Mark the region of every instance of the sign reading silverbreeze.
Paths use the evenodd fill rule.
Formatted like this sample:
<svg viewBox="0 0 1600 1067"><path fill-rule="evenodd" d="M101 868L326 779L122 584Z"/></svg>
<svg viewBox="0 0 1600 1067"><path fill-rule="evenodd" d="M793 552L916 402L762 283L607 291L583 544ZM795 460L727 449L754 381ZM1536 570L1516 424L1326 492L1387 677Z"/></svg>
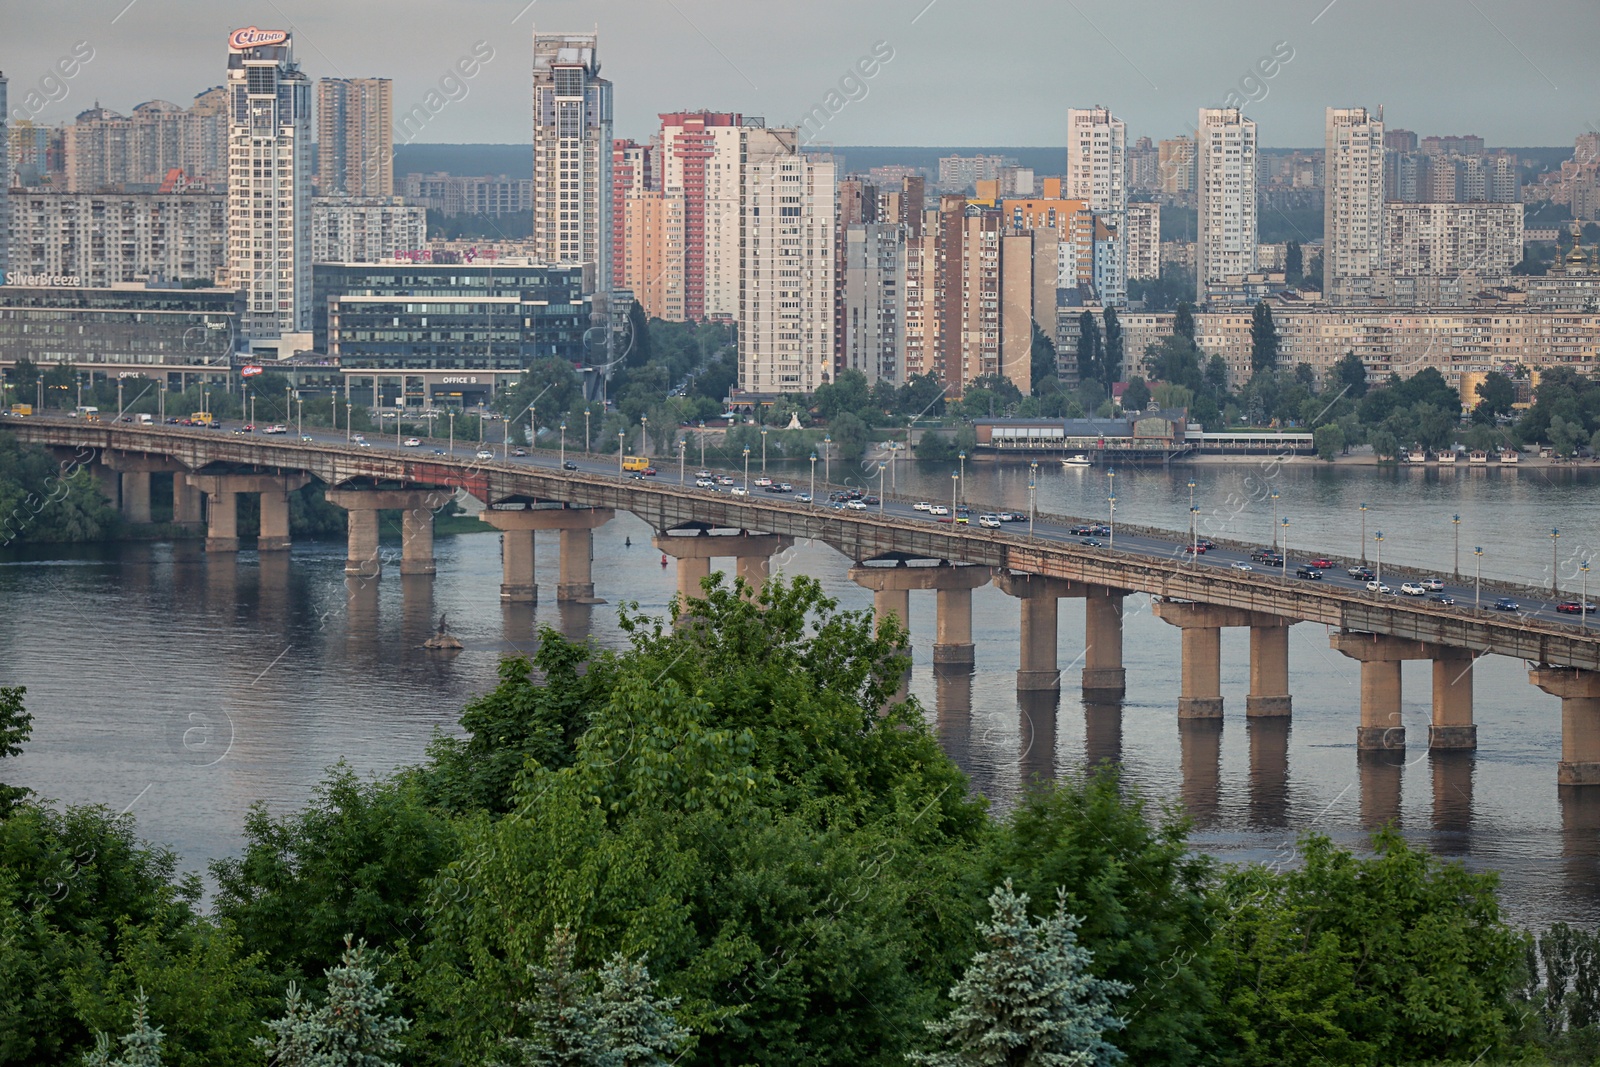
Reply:
<svg viewBox="0 0 1600 1067"><path fill-rule="evenodd" d="M287 42L290 36L288 31L262 30L253 26L236 30L230 34L229 43L231 49L240 51L250 48L277 45Z"/></svg>
<svg viewBox="0 0 1600 1067"><path fill-rule="evenodd" d="M10 272L3 276L4 283L13 286L38 287L82 287L82 276L60 276L28 274L21 272Z"/></svg>

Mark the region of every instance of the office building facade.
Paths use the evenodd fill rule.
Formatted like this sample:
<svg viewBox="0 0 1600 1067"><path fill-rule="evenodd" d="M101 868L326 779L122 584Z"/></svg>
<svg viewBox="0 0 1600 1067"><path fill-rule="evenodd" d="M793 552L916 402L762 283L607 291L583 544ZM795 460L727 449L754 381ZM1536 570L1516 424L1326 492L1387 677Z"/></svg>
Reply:
<svg viewBox="0 0 1600 1067"><path fill-rule="evenodd" d="M229 101L228 284L244 291L246 303L243 327L247 337L265 339L309 330L311 306L311 84L293 59L290 33L249 28L230 34L227 79Z"/></svg>
<svg viewBox="0 0 1600 1067"><path fill-rule="evenodd" d="M1237 108L1200 108L1196 128L1196 189L1198 201L1196 263L1196 304L1207 303L1210 286L1226 278L1249 274L1256 269L1257 221L1256 175L1257 159L1257 126Z"/></svg>
<svg viewBox="0 0 1600 1067"><path fill-rule="evenodd" d="M612 187L612 84L600 76L597 33L542 33L535 29L533 40L533 236L538 259L549 264L593 264L596 283L608 291L612 281L613 204Z"/></svg>
<svg viewBox="0 0 1600 1067"><path fill-rule="evenodd" d="M385 78L324 78L317 82L317 144L318 158L317 191L320 196L387 197L395 194L393 175L393 107L392 80Z"/></svg>

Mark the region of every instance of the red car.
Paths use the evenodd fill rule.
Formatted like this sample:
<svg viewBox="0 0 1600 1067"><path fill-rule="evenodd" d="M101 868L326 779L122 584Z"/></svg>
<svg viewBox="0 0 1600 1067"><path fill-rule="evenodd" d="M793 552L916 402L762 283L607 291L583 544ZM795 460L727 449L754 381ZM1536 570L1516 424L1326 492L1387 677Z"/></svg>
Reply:
<svg viewBox="0 0 1600 1067"><path fill-rule="evenodd" d="M1208 551L1208 547L1204 544L1187 544L1183 546L1183 551L1187 553L1204 554Z"/></svg>
<svg viewBox="0 0 1600 1067"><path fill-rule="evenodd" d="M1581 603L1575 599L1558 603L1556 610L1561 613L1576 614L1587 614L1596 612L1596 606L1592 603Z"/></svg>
<svg viewBox="0 0 1600 1067"><path fill-rule="evenodd" d="M1334 563L1330 560L1325 558L1318 558L1310 561L1308 566L1318 569L1330 569L1334 567Z"/></svg>
<svg viewBox="0 0 1600 1067"><path fill-rule="evenodd" d="M642 472L643 475L651 477L657 476L658 471L653 467L647 467Z"/></svg>

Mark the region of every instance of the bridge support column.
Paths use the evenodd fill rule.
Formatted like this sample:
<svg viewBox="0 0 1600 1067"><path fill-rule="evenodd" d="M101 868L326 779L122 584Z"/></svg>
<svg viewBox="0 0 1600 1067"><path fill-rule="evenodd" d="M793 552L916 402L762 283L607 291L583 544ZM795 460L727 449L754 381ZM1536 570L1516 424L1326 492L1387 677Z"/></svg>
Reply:
<svg viewBox="0 0 1600 1067"><path fill-rule="evenodd" d="M329 489L325 496L329 502L348 511L348 541L345 574L375 578L382 572L379 552L379 512L385 510L402 510L402 574L433 574L431 522L434 510L446 503L451 495L448 490L386 490L353 488ZM425 524L428 528L423 533L419 524Z"/></svg>
<svg viewBox="0 0 1600 1067"><path fill-rule="evenodd" d="M793 538L785 535L740 533L723 535L707 533L676 534L670 533L655 535L651 543L660 551L678 560L678 592L683 601L705 598L701 582L711 574L711 559L732 557L736 560L735 575L746 580L752 597L759 594L772 556L793 546Z"/></svg>
<svg viewBox="0 0 1600 1067"><path fill-rule="evenodd" d="M1221 719L1224 704L1220 689L1220 629L1230 626L1249 626L1253 621L1252 613L1233 608L1187 602L1159 601L1155 606L1156 616L1181 629L1182 647L1181 686L1178 713L1180 719Z"/></svg>
<svg viewBox="0 0 1600 1067"><path fill-rule="evenodd" d="M1600 672L1556 667L1540 667L1529 671L1530 682L1544 691L1562 699L1562 756L1558 768L1558 784L1575 786L1600 785Z"/></svg>
<svg viewBox="0 0 1600 1067"><path fill-rule="evenodd" d="M1127 591L1110 587L1090 586L1085 595L1086 641L1082 686L1085 697L1097 701L1120 700L1125 692L1125 672L1122 654L1122 628L1123 606Z"/></svg>
<svg viewBox="0 0 1600 1067"><path fill-rule="evenodd" d="M537 588L535 580L536 530L560 531L560 568L557 602L601 603L594 596L592 577L592 530L614 517L612 509L540 508L532 507L510 508L501 506L487 508L479 514L479 520L502 531L503 580L501 590L501 601L512 603L537 603Z"/></svg>
<svg viewBox="0 0 1600 1067"><path fill-rule="evenodd" d="M1473 690L1474 659L1469 650L1440 646L1433 660L1433 692L1432 719L1429 731L1429 750L1472 750L1476 748L1476 727L1474 723Z"/></svg>
<svg viewBox="0 0 1600 1067"><path fill-rule="evenodd" d="M933 652L934 664L971 667L976 660L971 631L971 588L966 586L941 587L936 589L936 636Z"/></svg>
<svg viewBox="0 0 1600 1067"><path fill-rule="evenodd" d="M1289 689L1288 668L1288 631L1292 620L1272 616L1256 615L1250 628L1250 686L1246 701L1247 718L1288 717L1291 713L1292 700Z"/></svg>
<svg viewBox="0 0 1600 1067"><path fill-rule="evenodd" d="M106 498L111 507L121 509L121 477L119 472L102 462L91 464L91 469L102 493Z"/></svg>
<svg viewBox="0 0 1600 1067"><path fill-rule="evenodd" d="M220 487L206 491L207 535L204 546L206 553L236 553L240 547L237 532L237 492ZM215 479L220 483L224 479Z"/></svg>
<svg viewBox="0 0 1600 1067"><path fill-rule="evenodd" d="M151 522L150 473L142 471L137 472L129 471L121 474L121 507L123 518L130 523L147 524Z"/></svg>
<svg viewBox="0 0 1600 1067"><path fill-rule="evenodd" d="M267 490L260 493L260 527L257 545L259 551L287 551L291 545L288 496L287 491Z"/></svg>
<svg viewBox="0 0 1600 1067"><path fill-rule="evenodd" d="M1059 664L1059 599L1065 597L1084 597L1089 589L1080 583L1034 575L1002 571L996 575L996 583L1006 593L1020 599L1020 653L1017 687L1020 692L1040 691L1058 692L1061 687Z"/></svg>
<svg viewBox="0 0 1600 1067"><path fill-rule="evenodd" d="M1435 646L1405 639L1366 633L1341 632L1331 635L1332 648L1361 663L1360 720L1357 736L1357 750L1404 749L1405 733L1401 717L1401 664L1408 659L1432 659L1438 650Z"/></svg>
<svg viewBox="0 0 1600 1067"><path fill-rule="evenodd" d="M206 552L237 552L239 547L237 527L237 498L240 493L259 493L263 498L261 508L260 548L267 551L287 549L290 545L286 493L299 489L311 479L306 474L234 474L230 475L187 475L189 485L204 492L207 498L208 535L205 544Z"/></svg>
<svg viewBox="0 0 1600 1067"><path fill-rule="evenodd" d="M201 507L202 493L190 484L185 474L181 472L174 472L172 476L173 520L174 524L197 525L202 522L202 512Z"/></svg>

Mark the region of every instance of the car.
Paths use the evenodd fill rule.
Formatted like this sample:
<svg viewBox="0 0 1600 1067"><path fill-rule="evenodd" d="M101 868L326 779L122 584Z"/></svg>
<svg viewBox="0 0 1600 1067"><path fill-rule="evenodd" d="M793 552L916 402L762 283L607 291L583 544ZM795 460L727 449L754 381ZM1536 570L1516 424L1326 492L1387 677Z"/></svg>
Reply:
<svg viewBox="0 0 1600 1067"><path fill-rule="evenodd" d="M1369 568L1362 566L1354 566L1347 569L1346 573L1350 577L1359 581L1370 581L1374 579L1375 575Z"/></svg>
<svg viewBox="0 0 1600 1067"><path fill-rule="evenodd" d="M943 524L953 524L965 525L969 524L968 518L964 516L956 516L952 517L940 517L936 521Z"/></svg>
<svg viewBox="0 0 1600 1067"><path fill-rule="evenodd" d="M863 490L852 488L845 491L846 497L849 499L856 500L860 499L865 495Z"/></svg>
<svg viewBox="0 0 1600 1067"><path fill-rule="evenodd" d="M719 475L715 477L716 484L723 486L731 486L735 484L735 480L731 476L725 475Z"/></svg>
<svg viewBox="0 0 1600 1067"><path fill-rule="evenodd" d="M1520 605L1513 599L1506 597L1501 597L1496 600L1492 606L1493 610L1505 612L1514 612L1520 610Z"/></svg>
<svg viewBox="0 0 1600 1067"><path fill-rule="evenodd" d="M697 478L695 482L696 487L703 488L714 489L716 486L715 480L708 478Z"/></svg>
<svg viewBox="0 0 1600 1067"><path fill-rule="evenodd" d="M657 469L652 466L647 466L641 473L646 477L654 477L658 474Z"/></svg>
<svg viewBox="0 0 1600 1067"><path fill-rule="evenodd" d="M764 492L770 494L782 494L783 491L778 485L769 485L762 487Z"/></svg>
<svg viewBox="0 0 1600 1067"><path fill-rule="evenodd" d="M920 501L913 504L913 511L918 512L931 512L933 505L927 501Z"/></svg>
<svg viewBox="0 0 1600 1067"><path fill-rule="evenodd" d="M1238 561L1236 561L1230 564L1230 569L1243 572L1251 572L1255 568L1250 564Z"/></svg>
<svg viewBox="0 0 1600 1067"><path fill-rule="evenodd" d="M695 475L697 479L713 479L713 474L710 470L702 469L697 471Z"/></svg>
<svg viewBox="0 0 1600 1067"><path fill-rule="evenodd" d="M1097 539L1093 538L1082 538L1079 543L1083 546L1096 548L1103 547L1103 543Z"/></svg>
<svg viewBox="0 0 1600 1067"><path fill-rule="evenodd" d="M1420 583L1425 590L1431 593L1441 592L1444 588L1444 584L1442 580L1436 577L1430 577L1425 579Z"/></svg>
<svg viewBox="0 0 1600 1067"><path fill-rule="evenodd" d="M868 506L864 500L855 499L846 502L846 507L851 510L863 511L867 510Z"/></svg>
<svg viewBox="0 0 1600 1067"><path fill-rule="evenodd" d="M1374 579L1367 582L1365 588L1369 591L1377 592L1381 594L1392 594L1393 590L1388 586Z"/></svg>
<svg viewBox="0 0 1600 1067"><path fill-rule="evenodd" d="M1405 582L1400 586L1400 591L1403 595L1420 597L1426 595L1427 591L1421 583Z"/></svg>
<svg viewBox="0 0 1600 1067"><path fill-rule="evenodd" d="M1198 538L1194 543L1203 550L1207 551L1215 549L1215 543L1208 539L1204 538Z"/></svg>
<svg viewBox="0 0 1600 1067"><path fill-rule="evenodd" d="M562 465L565 470L575 471L578 469L578 465L572 461L564 461Z"/></svg>
<svg viewBox="0 0 1600 1067"><path fill-rule="evenodd" d="M1269 569L1282 569L1286 567L1286 561L1284 557L1280 555L1272 555L1256 558L1256 562Z"/></svg>
<svg viewBox="0 0 1600 1067"><path fill-rule="evenodd" d="M876 506L881 503L880 499L875 495L869 494L862 498L863 503L869 506Z"/></svg>
<svg viewBox="0 0 1600 1067"><path fill-rule="evenodd" d="M363 440L356 442L357 448L370 448L373 446L368 442Z"/></svg>
<svg viewBox="0 0 1600 1067"><path fill-rule="evenodd" d="M512 454L515 457L526 457L528 453L524 448L518 447L513 449Z"/></svg>
<svg viewBox="0 0 1600 1067"><path fill-rule="evenodd" d="M1070 535L1082 537L1095 535L1098 531L1097 527L1091 524L1086 525L1081 524L1071 526L1068 531Z"/></svg>
<svg viewBox="0 0 1600 1067"><path fill-rule="evenodd" d="M796 496L797 503L798 502L807 504L812 503L813 499L811 493L801 493Z"/></svg>
<svg viewBox="0 0 1600 1067"><path fill-rule="evenodd" d="M414 447L419 447L421 443L420 439L413 437L405 439L404 446L409 448Z"/></svg>
<svg viewBox="0 0 1600 1067"><path fill-rule="evenodd" d="M1309 566L1302 566L1296 569L1296 577L1300 579L1313 580L1321 580L1323 577L1323 572L1319 569Z"/></svg>
<svg viewBox="0 0 1600 1067"><path fill-rule="evenodd" d="M765 476L761 476L756 479L754 483L757 487L762 488L770 487L774 484L772 479Z"/></svg>
<svg viewBox="0 0 1600 1067"><path fill-rule="evenodd" d="M935 516L946 516L950 515L950 507L940 504L930 505L929 513Z"/></svg>
<svg viewBox="0 0 1600 1067"><path fill-rule="evenodd" d="M978 524L983 527L988 528L1001 528L1002 522L998 515L986 513L978 516Z"/></svg>
<svg viewBox="0 0 1600 1067"><path fill-rule="evenodd" d="M310 435L306 434L302 434L299 439L303 442L311 442L315 439Z"/></svg>
<svg viewBox="0 0 1600 1067"><path fill-rule="evenodd" d="M999 516L1003 522L1022 522L1027 521L1027 515L1019 512L1009 511L1001 512Z"/></svg>
<svg viewBox="0 0 1600 1067"><path fill-rule="evenodd" d="M445 450L434 448L431 453L436 456L442 456L446 455Z"/></svg>
<svg viewBox="0 0 1600 1067"><path fill-rule="evenodd" d="M1596 609L1594 603L1587 603L1574 600L1559 602L1555 609L1560 613L1577 614L1583 614L1594 613Z"/></svg>
<svg viewBox="0 0 1600 1067"><path fill-rule="evenodd" d="M1326 570L1334 567L1334 563L1330 560L1326 558L1319 558L1308 561L1307 566L1320 570Z"/></svg>
<svg viewBox="0 0 1600 1067"><path fill-rule="evenodd" d="M287 434L287 426L279 424L267 427L262 432L266 434L272 435Z"/></svg>
<svg viewBox="0 0 1600 1067"><path fill-rule="evenodd" d="M480 449L475 453L475 458L481 460L492 460L496 457L492 451L484 449Z"/></svg>
<svg viewBox="0 0 1600 1067"><path fill-rule="evenodd" d="M735 485L730 488L730 494L737 496L744 496L748 495L748 489L742 486Z"/></svg>
<svg viewBox="0 0 1600 1067"><path fill-rule="evenodd" d="M786 493L792 492L793 490L791 483L783 482L776 487L779 492Z"/></svg>
<svg viewBox="0 0 1600 1067"><path fill-rule="evenodd" d="M351 434L351 440L357 443L361 443L365 441L364 435L360 433ZM246 429L248 430L253 428L247 426Z"/></svg>
<svg viewBox="0 0 1600 1067"><path fill-rule="evenodd" d="M956 514L970 516L972 512L970 505L965 504L961 504L956 507Z"/></svg>
<svg viewBox="0 0 1600 1067"><path fill-rule="evenodd" d="M256 432L256 426L252 423L248 423L241 428L246 432Z"/></svg>
<svg viewBox="0 0 1600 1067"><path fill-rule="evenodd" d="M1430 602L1448 606L1455 605L1455 599L1449 595L1443 594L1435 594L1428 597Z"/></svg>
<svg viewBox="0 0 1600 1067"><path fill-rule="evenodd" d="M1206 547L1193 543L1183 545L1182 551L1186 553L1200 554L1204 554L1208 551Z"/></svg>

